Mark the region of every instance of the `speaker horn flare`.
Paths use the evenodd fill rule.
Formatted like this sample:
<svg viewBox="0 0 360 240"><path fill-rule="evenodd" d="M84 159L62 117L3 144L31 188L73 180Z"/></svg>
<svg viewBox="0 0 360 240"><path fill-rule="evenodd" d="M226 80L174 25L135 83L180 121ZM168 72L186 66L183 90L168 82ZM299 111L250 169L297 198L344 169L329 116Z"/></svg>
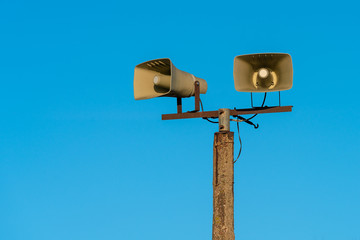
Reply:
<svg viewBox="0 0 360 240"><path fill-rule="evenodd" d="M177 69L173 64L170 59L166 58L161 59L157 59L145 62L140 64L135 67L134 80L134 96L136 100L148 99L158 97L190 97L195 95L195 91L194 82L197 81L200 83L200 93L205 94L207 90L207 85L206 81L191 74Z"/></svg>
<svg viewBox="0 0 360 240"><path fill-rule="evenodd" d="M242 92L266 92L287 90L291 88L293 83L293 70L291 57L289 54L281 53L262 53L258 54L237 55L234 60L234 81L236 90Z"/></svg>

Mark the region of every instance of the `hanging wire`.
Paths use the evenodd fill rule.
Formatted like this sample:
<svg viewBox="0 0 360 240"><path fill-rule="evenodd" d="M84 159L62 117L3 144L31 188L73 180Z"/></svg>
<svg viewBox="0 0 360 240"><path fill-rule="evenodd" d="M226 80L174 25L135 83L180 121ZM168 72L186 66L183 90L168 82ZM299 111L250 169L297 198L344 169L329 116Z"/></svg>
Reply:
<svg viewBox="0 0 360 240"><path fill-rule="evenodd" d="M237 124L237 128L239 141L240 146L238 155L236 159L236 160L233 161L234 165L236 162L239 158L241 154L242 148L242 142L240 134L239 125L239 121L237 121L236 124Z"/></svg>
<svg viewBox="0 0 360 240"><path fill-rule="evenodd" d="M236 121L237 125L237 129L239 141L240 146L238 155L237 158L233 161L234 165L239 158L241 154L242 150L242 142L240 134L239 123L240 122L244 122L245 120L245 122L250 120L257 116L259 114L255 114L249 118L246 119L239 116L236 116L238 120ZM261 107L264 107L265 102L267 94L266 92L265 92L263 101ZM256 128L258 128L258 124L253 126Z"/></svg>
<svg viewBox="0 0 360 240"><path fill-rule="evenodd" d="M265 101L267 96L267 92L265 92L263 101L261 107L261 108L264 107ZM249 120L250 120L257 116L259 114L255 114L249 118L246 119Z"/></svg>
<svg viewBox="0 0 360 240"><path fill-rule="evenodd" d="M240 148L239 146L239 151L237 157L233 162L235 164L239 158L241 154L242 150L242 142L240 134L240 128L239 123L242 122L247 122L257 116L259 114L254 114L254 115L248 118L247 119L240 116L236 116L237 119L231 119L231 121L236 121L237 125L237 129L239 142ZM261 107L261 108L264 107L265 101L266 101L267 93L265 92L263 101ZM212 123L218 123L218 121L214 121L207 118L208 117L204 117L202 118ZM200 103L201 111L204 112L203 104L200 98ZM255 128L258 128L258 124L256 124L256 125L250 122ZM234 108L235 110L237 109L235 108Z"/></svg>
<svg viewBox="0 0 360 240"><path fill-rule="evenodd" d="M208 117L203 117L203 119L204 119L211 123L220 123L218 121L214 121L207 118ZM203 104L200 98L199 99L202 113L203 111L204 113Z"/></svg>

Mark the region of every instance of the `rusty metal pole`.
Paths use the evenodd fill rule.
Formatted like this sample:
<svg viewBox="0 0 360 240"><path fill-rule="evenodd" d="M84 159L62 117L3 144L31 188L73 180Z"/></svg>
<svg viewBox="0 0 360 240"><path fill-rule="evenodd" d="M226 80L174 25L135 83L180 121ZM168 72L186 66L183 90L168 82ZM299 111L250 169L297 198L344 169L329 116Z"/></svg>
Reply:
<svg viewBox="0 0 360 240"><path fill-rule="evenodd" d="M233 186L234 174L233 167L234 137L234 133L230 131L230 109L219 109L219 132L216 132L214 136L213 161L213 217L212 236L212 240L235 240L234 229L234 199Z"/></svg>

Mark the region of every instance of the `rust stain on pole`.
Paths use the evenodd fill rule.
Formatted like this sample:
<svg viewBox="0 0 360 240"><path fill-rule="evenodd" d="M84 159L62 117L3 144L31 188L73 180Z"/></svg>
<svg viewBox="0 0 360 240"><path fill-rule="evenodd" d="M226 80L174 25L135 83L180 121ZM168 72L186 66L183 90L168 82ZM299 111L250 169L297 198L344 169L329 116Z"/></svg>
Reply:
<svg viewBox="0 0 360 240"><path fill-rule="evenodd" d="M234 197L233 188L234 172L233 168L234 136L234 132L216 132L214 137L213 174L213 217L212 240L235 240L234 229Z"/></svg>

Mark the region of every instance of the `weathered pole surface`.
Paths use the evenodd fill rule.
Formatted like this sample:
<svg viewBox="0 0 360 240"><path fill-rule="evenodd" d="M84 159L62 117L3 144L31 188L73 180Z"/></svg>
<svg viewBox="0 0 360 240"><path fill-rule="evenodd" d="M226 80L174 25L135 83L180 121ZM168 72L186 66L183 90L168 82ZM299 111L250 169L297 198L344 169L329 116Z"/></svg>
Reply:
<svg viewBox="0 0 360 240"><path fill-rule="evenodd" d="M216 132L214 137L213 158L213 215L212 240L235 240L234 229L234 204L233 181L234 177L233 164L234 158L233 154L234 146L234 133L230 131L230 116L234 117L249 114L257 114L283 112L292 112L292 106L283 106L265 107L245 109L220 109L217 111L199 111L200 98L195 98L195 111L192 111L183 113L182 110L181 99L178 99L177 103L178 111L176 114L162 114L162 120L184 119L191 118L219 118L219 132Z"/></svg>
<svg viewBox="0 0 360 240"><path fill-rule="evenodd" d="M233 162L234 158L233 154L234 150L234 133L229 131L220 131L221 132L216 132L214 136L213 175L213 217L212 240L235 240L234 229L234 194L233 189L234 177Z"/></svg>

